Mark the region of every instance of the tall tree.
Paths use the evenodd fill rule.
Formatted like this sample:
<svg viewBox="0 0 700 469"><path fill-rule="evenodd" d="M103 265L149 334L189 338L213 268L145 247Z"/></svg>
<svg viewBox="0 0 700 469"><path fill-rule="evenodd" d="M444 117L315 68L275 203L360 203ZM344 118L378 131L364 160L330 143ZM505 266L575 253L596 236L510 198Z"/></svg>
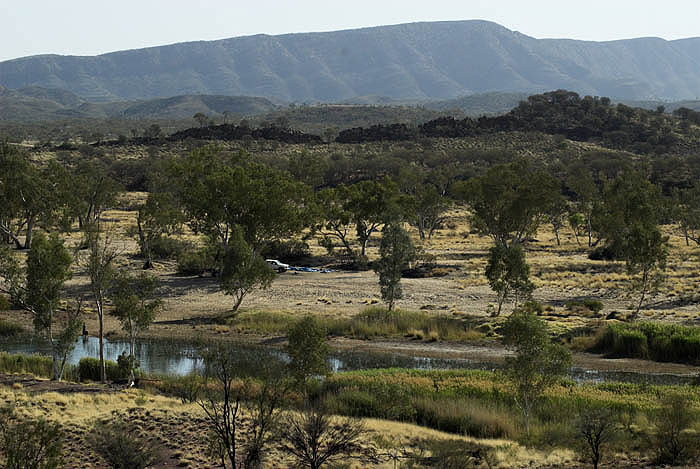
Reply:
<svg viewBox="0 0 700 469"><path fill-rule="evenodd" d="M516 403L521 410L525 420L526 433L530 436L530 421L533 408L546 390L569 372L571 365L571 354L565 347L551 342L546 322L531 312L522 310L512 314L503 325L502 332L504 344L515 351L515 356L506 358L505 372L513 387Z"/></svg>
<svg viewBox="0 0 700 469"><path fill-rule="evenodd" d="M451 206L451 202L446 196L445 191L439 189L437 184L426 180L428 175L414 167L407 167L399 170L398 180L401 191L408 196L406 216L409 223L417 228L421 240L430 239L436 229L441 227L446 218L445 213ZM432 179L439 180L439 174Z"/></svg>
<svg viewBox="0 0 700 469"><path fill-rule="evenodd" d="M403 270L407 269L410 263L415 259L416 253L415 249L408 233L398 224L391 223L385 226L382 232L382 237L380 247L380 259L375 262L374 269L379 276L379 280L381 293L383 299L387 304L390 311L393 309L395 301L403 297L401 285L401 278Z"/></svg>
<svg viewBox="0 0 700 469"><path fill-rule="evenodd" d="M693 187L686 189L676 191L673 198L673 202L672 218L679 224L687 246L691 240L700 246L700 183L696 183Z"/></svg>
<svg viewBox="0 0 700 469"><path fill-rule="evenodd" d="M350 238L352 221L352 214L347 208L347 204L349 197L347 186L342 185L335 188L326 188L316 193L316 204L320 213L318 224L314 228L327 239L335 238L340 241L348 256L353 258L354 252Z"/></svg>
<svg viewBox="0 0 700 469"><path fill-rule="evenodd" d="M498 308L494 315L496 316L500 315L504 301L512 294L514 297L515 308L517 306L518 300L523 297L528 297L534 289L534 286L529 279L529 267L526 261L524 252L521 246L516 245L507 247L499 244L489 249L489 257L486 268L485 273L491 288L497 293L498 303Z"/></svg>
<svg viewBox="0 0 700 469"><path fill-rule="evenodd" d="M536 169L528 162L521 160L514 163L492 167L483 175L456 186L455 191L457 195L467 202L472 212L471 222L473 227L481 233L492 237L495 243L506 247L512 244L521 244L530 236L534 235L546 216L546 210L560 193L560 186L557 180L547 173Z"/></svg>
<svg viewBox="0 0 700 469"><path fill-rule="evenodd" d="M446 213L452 204L448 198L440 194L436 186L430 183L426 183L418 188L412 198L409 212L408 221L418 229L420 240L430 239L436 230L442 226L446 219Z"/></svg>
<svg viewBox="0 0 700 469"><path fill-rule="evenodd" d="M236 315L245 296L256 288L264 289L268 288L276 276L274 272L260 254L255 251L244 239L240 228L236 226L223 257L223 265L220 276L220 285L225 294L232 296L234 300L232 315Z"/></svg>
<svg viewBox="0 0 700 469"><path fill-rule="evenodd" d="M100 222L86 226L85 232L88 244L87 272L90 279L90 288L98 314L99 330L98 334L99 344L100 378L102 383L106 383L106 372L104 356L104 318L105 304L114 284L116 271L115 262L119 252L113 245L110 231L102 233Z"/></svg>
<svg viewBox="0 0 700 469"><path fill-rule="evenodd" d="M129 385L133 385L135 378L134 372L137 365L135 354L135 345L139 334L148 329L155 318L161 303L155 295L158 284L157 278L142 272L135 276L125 272L121 272L116 276L113 298L114 308L110 313L120 321L123 330L128 334L130 347L129 351L130 373Z"/></svg>
<svg viewBox="0 0 700 469"><path fill-rule="evenodd" d="M327 343L327 330L312 316L307 316L294 324L288 332L288 344L287 351L290 357L289 365L292 376L304 391L306 391L308 380L313 376L323 376L329 373L329 368L326 359L330 349Z"/></svg>
<svg viewBox="0 0 700 469"><path fill-rule="evenodd" d="M162 240L163 237L176 233L180 228L184 220L181 209L177 205L173 192L149 192L146 203L139 208L137 216L136 234L141 255L145 260L144 269L149 269L153 267L153 248L155 244Z"/></svg>
<svg viewBox="0 0 700 469"><path fill-rule="evenodd" d="M0 143L0 234L4 235L6 241L11 241L19 248L30 249L35 226L42 221L47 229L55 222L58 209L62 202L59 198L60 190L58 178L59 174L59 165L53 161L43 169L35 166L26 155L7 143ZM24 236L24 243L19 239L22 232Z"/></svg>
<svg viewBox="0 0 700 469"><path fill-rule="evenodd" d="M26 269L21 267L16 257L7 249L0 250L0 276L5 281L1 283L5 292L9 294L13 302L32 314L35 331L46 338L50 344L53 362L53 379L61 381L68 353L75 345L80 329L80 306L68 309L64 314L63 327L59 328L58 312L64 284L71 276L72 257L60 238L54 235L48 238L41 232L34 237L26 263Z"/></svg>
<svg viewBox="0 0 700 469"><path fill-rule="evenodd" d="M363 181L349 186L349 196L345 208L351 213L356 230L356 234L361 247L360 255L365 258L367 246L371 237L385 223L402 219L405 201L402 200L397 184L388 178L379 180Z"/></svg>
<svg viewBox="0 0 700 469"><path fill-rule="evenodd" d="M668 251L668 237L661 234L659 227L662 211L662 198L659 190L640 173L632 171L625 171L605 187L601 206L595 226L610 252L617 258L625 260L628 271L632 276L639 276L634 282L640 292L640 299L635 312L635 317L639 312L650 288L661 280Z"/></svg>
<svg viewBox="0 0 700 469"><path fill-rule="evenodd" d="M252 161L244 154L231 155L223 153L214 147L206 147L195 151L174 166L174 175L179 182L177 189L178 201L184 209L190 227L197 233L202 233L210 238L225 252L230 238L236 226L240 227L245 241L257 251L268 241L289 237L299 232L309 224L308 211L310 192L308 187L296 181L286 173L278 171L264 164Z"/></svg>
<svg viewBox="0 0 700 469"><path fill-rule="evenodd" d="M593 246L593 231L592 222L595 209L601 198L600 190L596 184L589 169L582 167L577 167L571 170L566 180L566 185L574 194L574 206L578 212L583 216L586 232L588 236L588 247Z"/></svg>
<svg viewBox="0 0 700 469"><path fill-rule="evenodd" d="M72 172L71 190L72 198L70 202L73 216L77 218L81 229L86 225L96 223L104 211L114 204L117 196L122 190L121 185L111 177L105 165L98 160L93 159L80 162Z"/></svg>
<svg viewBox="0 0 700 469"><path fill-rule="evenodd" d="M208 118L205 114L201 112L197 112L197 113L193 115L193 119L201 126L199 127L204 127L207 123L208 122Z"/></svg>

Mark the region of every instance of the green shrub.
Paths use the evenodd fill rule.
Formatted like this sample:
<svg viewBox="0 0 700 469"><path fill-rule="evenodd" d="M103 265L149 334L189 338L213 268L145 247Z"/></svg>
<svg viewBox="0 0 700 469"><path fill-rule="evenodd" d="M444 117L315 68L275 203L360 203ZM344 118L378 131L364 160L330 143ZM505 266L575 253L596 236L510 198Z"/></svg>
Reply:
<svg viewBox="0 0 700 469"><path fill-rule="evenodd" d="M417 463L421 467L448 469L483 467L483 464L489 456L489 449L476 443L460 440L438 439L426 441L424 444L428 450L427 454L422 452L412 457L410 462L412 467Z"/></svg>
<svg viewBox="0 0 700 469"><path fill-rule="evenodd" d="M306 242L299 240L288 240L284 241L278 240L273 240L264 245L261 251L261 255L265 258L271 258L280 260L284 262L290 262L299 260L310 256L310 247Z"/></svg>
<svg viewBox="0 0 700 469"><path fill-rule="evenodd" d="M27 331L21 325L11 322L3 320L0 320L0 337L11 337L15 336L20 335Z"/></svg>
<svg viewBox="0 0 700 469"><path fill-rule="evenodd" d="M413 405L416 411L416 424L447 432L471 436L477 438L512 438L516 435L516 431L512 424L515 419L511 414L499 411L491 406L485 406L471 400L451 399L418 398L413 400Z"/></svg>
<svg viewBox="0 0 700 469"><path fill-rule="evenodd" d="M84 357L79 361L78 368L78 376L80 381L100 381L100 363L99 359L90 357ZM106 378L110 381L122 381L127 379L129 375L129 369L123 366L120 367L118 363L106 359L105 364Z"/></svg>
<svg viewBox="0 0 700 469"><path fill-rule="evenodd" d="M193 250L194 248L191 243L166 236L161 236L150 241L150 247L153 257L159 259L178 259L184 252Z"/></svg>
<svg viewBox="0 0 700 469"><path fill-rule="evenodd" d="M207 272L212 270L214 265L214 261L208 250L204 249L189 249L180 253L177 262L177 270L179 274L186 275L203 275Z"/></svg>
<svg viewBox="0 0 700 469"><path fill-rule="evenodd" d="M110 466L115 469L143 469L155 463L159 458L159 449L145 438L139 435L134 426L122 421L114 422L101 422L94 425L88 437L88 441L95 451L101 455Z"/></svg>
<svg viewBox="0 0 700 469"><path fill-rule="evenodd" d="M399 386L386 386L376 386L371 389L360 389L356 387L343 388L338 392L333 392L327 395L325 402L326 409L331 413L356 417L378 418L414 422L416 413L411 403L411 397L409 391Z"/></svg>
<svg viewBox="0 0 700 469"><path fill-rule="evenodd" d="M602 302L598 300L592 299L585 299L583 300L574 300L568 301L565 305L567 309L571 311L580 308L584 308L594 313L598 313L602 310L604 306Z"/></svg>
<svg viewBox="0 0 700 469"><path fill-rule="evenodd" d="M52 357L35 354L28 355L26 354L12 354L4 352L0 352L0 371L8 373L24 373L47 378L51 378L53 374L52 361ZM70 381L77 381L77 367L68 365L64 369L63 379Z"/></svg>
<svg viewBox="0 0 700 469"><path fill-rule="evenodd" d="M650 358L657 361L700 364L700 328L650 322L644 322L635 324L621 324L609 325L594 346L593 350L609 354L614 356L640 358Z"/></svg>
<svg viewBox="0 0 700 469"><path fill-rule="evenodd" d="M417 332L423 337L429 337L433 340L472 340L482 338L483 334L471 329L469 324L461 319L445 315L437 315L420 312L415 312L396 309L391 311L382 306L371 306L364 309L355 316L349 319L327 320L327 328L332 335L357 337L394 336L411 336L416 337Z"/></svg>
<svg viewBox="0 0 700 469"><path fill-rule="evenodd" d="M244 312L233 318L229 318L225 322L235 328L241 328L251 332L262 333L277 333L286 332L289 328L299 317L289 313L267 312Z"/></svg>
<svg viewBox="0 0 700 469"><path fill-rule="evenodd" d="M47 469L55 469L63 466L63 451L64 433L59 424L51 423L42 418L36 419L19 418L14 415L12 407L2 407L0 411L0 453L4 456L6 468Z"/></svg>
<svg viewBox="0 0 700 469"><path fill-rule="evenodd" d="M6 311L10 309L12 305L12 303L7 295L0 295L0 311Z"/></svg>
<svg viewBox="0 0 700 469"><path fill-rule="evenodd" d="M597 313L601 311L602 310L604 306L601 300L587 299L583 301L584 306L586 307L593 312Z"/></svg>
<svg viewBox="0 0 700 469"><path fill-rule="evenodd" d="M183 404L188 403L194 403L199 395L199 391L202 387L204 383L204 379L196 373L191 373L184 376L176 376L168 375L160 376L156 381L149 381L148 387L162 394L167 396L179 398Z"/></svg>

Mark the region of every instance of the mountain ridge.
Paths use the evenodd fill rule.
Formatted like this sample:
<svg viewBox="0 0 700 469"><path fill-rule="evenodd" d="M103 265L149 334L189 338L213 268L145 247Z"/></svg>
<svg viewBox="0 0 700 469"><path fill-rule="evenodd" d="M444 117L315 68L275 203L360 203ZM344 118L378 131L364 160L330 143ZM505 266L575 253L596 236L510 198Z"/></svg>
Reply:
<svg viewBox="0 0 700 469"><path fill-rule="evenodd" d="M599 42L568 39L537 39L488 21L471 20L413 23L316 33L261 34L208 41L197 41L112 52L95 56L38 55L0 62L0 85L12 89L33 86L65 89L89 101L136 100L195 94L260 96L294 102L337 102L373 95L405 100L448 99L471 94L494 92L539 92L555 89L567 89L586 94L637 100L671 100L694 99L700 96L700 37L669 41L659 38L639 38Z"/></svg>

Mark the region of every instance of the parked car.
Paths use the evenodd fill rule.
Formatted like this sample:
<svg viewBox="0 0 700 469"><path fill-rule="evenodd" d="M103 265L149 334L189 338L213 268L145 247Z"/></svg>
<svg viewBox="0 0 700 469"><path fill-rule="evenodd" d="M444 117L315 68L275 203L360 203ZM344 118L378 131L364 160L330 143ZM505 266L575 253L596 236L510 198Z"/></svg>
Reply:
<svg viewBox="0 0 700 469"><path fill-rule="evenodd" d="M290 266L287 264L281 263L280 261L273 259L266 259L266 261L270 267L274 270L279 273L282 273L288 270Z"/></svg>

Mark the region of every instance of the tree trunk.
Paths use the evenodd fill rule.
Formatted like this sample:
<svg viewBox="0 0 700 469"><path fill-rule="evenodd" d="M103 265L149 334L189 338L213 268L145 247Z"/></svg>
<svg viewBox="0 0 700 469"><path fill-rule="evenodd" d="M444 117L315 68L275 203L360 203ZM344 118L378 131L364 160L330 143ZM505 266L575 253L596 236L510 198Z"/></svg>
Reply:
<svg viewBox="0 0 700 469"><path fill-rule="evenodd" d="M134 371L135 361L135 341L136 337L134 333L130 333L130 353L129 364L130 372L128 386L129 388L135 385L135 375Z"/></svg>
<svg viewBox="0 0 700 469"><path fill-rule="evenodd" d="M587 217L587 224L588 242L588 246L589 248L592 247L592 225L590 217L591 216Z"/></svg>
<svg viewBox="0 0 700 469"><path fill-rule="evenodd" d="M643 273L642 280L642 288L641 297L633 317L636 321L642 306L645 299L646 293L648 287L648 283L649 271L645 269Z"/></svg>
<svg viewBox="0 0 700 469"><path fill-rule="evenodd" d="M35 223L35 218L36 217L32 216L27 219L26 235L25 238L24 249L30 249L31 245L32 236Z"/></svg>
<svg viewBox="0 0 700 469"><path fill-rule="evenodd" d="M560 246L561 244L559 232L559 229L555 227L553 231L554 231L555 236L557 244L557 246Z"/></svg>
<svg viewBox="0 0 700 469"><path fill-rule="evenodd" d="M60 381L62 380L62 376L64 372L67 359L67 352L62 358L60 369L58 377L58 381Z"/></svg>
<svg viewBox="0 0 700 469"><path fill-rule="evenodd" d="M366 253L366 248L369 238L370 237L366 237L361 240L361 256L364 257L365 257Z"/></svg>
<svg viewBox="0 0 700 469"><path fill-rule="evenodd" d="M239 308L243 300L244 296L244 294L241 294L237 295L236 301L233 308L233 315L237 314Z"/></svg>
<svg viewBox="0 0 700 469"><path fill-rule="evenodd" d="M152 251L151 253L150 244L148 238L145 234L142 225L142 219L140 210L137 217L137 227L140 247L142 256L146 259L143 269L146 270L151 269L153 266Z"/></svg>
<svg viewBox="0 0 700 469"><path fill-rule="evenodd" d="M96 302L98 312L99 328L99 348L100 370L100 378L102 384L106 383L106 367L104 357L104 326L103 317L104 309L103 300L99 299Z"/></svg>
<svg viewBox="0 0 700 469"><path fill-rule="evenodd" d="M502 308L502 305L505 299L505 295L498 294L497 296L498 298L498 308L495 314L491 315L495 317L496 317L500 316Z"/></svg>
<svg viewBox="0 0 700 469"><path fill-rule="evenodd" d="M419 218L418 223L416 224L418 229L420 241L421 239L422 241L426 239L426 233L425 224L423 220Z"/></svg>
<svg viewBox="0 0 700 469"><path fill-rule="evenodd" d="M14 243L16 250L22 249L22 245L19 239L15 233L13 233L8 222L8 224L4 224L0 225L0 229L2 230L5 240L9 244Z"/></svg>
<svg viewBox="0 0 700 469"><path fill-rule="evenodd" d="M58 366L58 352L56 349L56 345L54 341L52 329L53 321L52 313L50 311L49 316L48 329L49 341L51 345L52 357L52 363L53 373L52 380L56 381L60 381Z"/></svg>

